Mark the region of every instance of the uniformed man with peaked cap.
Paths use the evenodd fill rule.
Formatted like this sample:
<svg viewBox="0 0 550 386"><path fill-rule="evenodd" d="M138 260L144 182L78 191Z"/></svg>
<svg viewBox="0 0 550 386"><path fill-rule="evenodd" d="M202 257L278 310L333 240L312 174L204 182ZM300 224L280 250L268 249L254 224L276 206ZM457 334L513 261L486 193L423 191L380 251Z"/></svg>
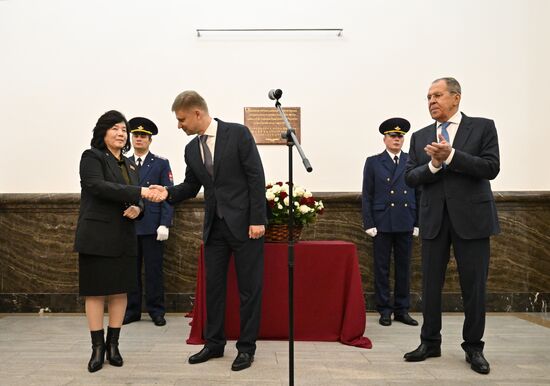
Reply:
<svg viewBox="0 0 550 386"><path fill-rule="evenodd" d="M144 217L136 223L136 230L138 237L138 262L137 266L138 290L128 294L128 303L124 321L124 325L141 319L143 285L142 284L142 265L144 265L145 277L145 289L146 309L155 325L160 326L166 325L164 295L163 264L163 254L164 242L168 239L174 211L173 206L166 202L156 203L145 201ZM129 122L134 154L130 159L136 164L139 172L139 185L145 187L152 185L173 186L173 180L170 165L168 160L149 151L153 136L158 134L158 129L154 122L144 117L134 117Z"/></svg>
<svg viewBox="0 0 550 386"><path fill-rule="evenodd" d="M366 233L373 238L374 259L375 297L377 311L380 313L379 323L384 326L389 326L392 322L391 315L394 314L394 320L413 326L419 325L408 313L410 304L410 264L413 233L418 234L416 209L415 191L405 184L404 175L408 154L401 150L404 142L404 135L410 130L410 123L404 118L390 118L378 126L386 148L382 153L367 158L364 168L362 195L362 204L363 224ZM392 251L393 249L395 281L393 303L390 295L389 278Z"/></svg>

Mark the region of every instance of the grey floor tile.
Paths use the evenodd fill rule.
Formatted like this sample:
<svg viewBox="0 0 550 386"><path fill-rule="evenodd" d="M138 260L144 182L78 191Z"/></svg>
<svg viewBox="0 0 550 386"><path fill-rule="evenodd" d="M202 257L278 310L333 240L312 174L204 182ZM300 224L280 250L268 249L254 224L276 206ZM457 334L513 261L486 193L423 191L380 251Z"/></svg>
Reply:
<svg viewBox="0 0 550 386"><path fill-rule="evenodd" d="M289 358L287 341L260 341L252 368L239 372L230 371L231 364L236 354L235 341L228 341L224 357L197 365L187 364L188 357L201 349L201 345L188 345L184 342L190 331L189 320L178 313L167 315L168 325L158 328L144 314L141 321L122 327L120 347L126 363L121 369L105 364L103 369L93 374L87 372L86 367L90 352L90 340L85 316L80 314L1 314L0 319L0 384L29 386L34 385L192 385L288 385ZM442 344L442 356L419 363L408 363L403 360L403 354L416 348L419 343L420 327L413 327L394 322L390 327L379 326L377 315L367 314L366 335L373 341L373 348L369 350L344 345L337 342L294 342L294 379L296 385L429 385L550 385L550 331L547 314L488 314L485 341L485 354L491 365L491 374L483 376L470 370L460 346L463 315L458 313L443 315ZM414 315L421 323L421 315Z"/></svg>

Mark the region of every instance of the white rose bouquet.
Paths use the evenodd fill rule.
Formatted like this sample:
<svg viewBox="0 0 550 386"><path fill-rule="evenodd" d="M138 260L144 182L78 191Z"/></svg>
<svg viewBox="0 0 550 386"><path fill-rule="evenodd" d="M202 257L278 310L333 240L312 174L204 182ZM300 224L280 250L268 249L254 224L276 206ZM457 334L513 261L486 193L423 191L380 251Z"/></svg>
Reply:
<svg viewBox="0 0 550 386"><path fill-rule="evenodd" d="M309 224L315 221L317 215L323 214L324 210L323 202L314 198L311 192L300 186L294 185L293 190L293 201L294 207L293 212L294 224L300 226ZM289 183L277 182L275 183L268 183L266 186L266 198L271 211L270 224L287 224L289 216Z"/></svg>

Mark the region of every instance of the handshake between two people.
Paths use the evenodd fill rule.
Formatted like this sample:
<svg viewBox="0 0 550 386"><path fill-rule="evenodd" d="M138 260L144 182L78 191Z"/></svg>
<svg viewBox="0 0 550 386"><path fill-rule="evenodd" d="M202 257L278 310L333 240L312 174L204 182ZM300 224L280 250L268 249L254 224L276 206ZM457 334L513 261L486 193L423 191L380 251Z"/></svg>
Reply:
<svg viewBox="0 0 550 386"><path fill-rule="evenodd" d="M141 197L147 200L154 202L161 202L167 199L168 195L168 192L165 187L158 185L151 185L148 187L141 187Z"/></svg>

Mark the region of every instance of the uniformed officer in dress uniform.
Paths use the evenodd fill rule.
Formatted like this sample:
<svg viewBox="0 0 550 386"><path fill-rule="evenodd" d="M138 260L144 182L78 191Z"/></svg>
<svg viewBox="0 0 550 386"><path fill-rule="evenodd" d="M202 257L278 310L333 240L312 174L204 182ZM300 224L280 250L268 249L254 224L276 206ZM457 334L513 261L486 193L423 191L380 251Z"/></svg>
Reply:
<svg viewBox="0 0 550 386"><path fill-rule="evenodd" d="M143 262L145 273L145 287L146 309L155 325L162 326L166 324L164 298L163 261L163 242L167 240L169 235L169 228L172 224L174 207L166 202L158 203L145 201L144 217L136 223L136 230L138 237L138 262L137 267L138 291L128 294L128 303L124 320L125 324L140 320L142 305L142 279L141 268ZM169 161L164 158L154 154L149 151L153 136L158 133L158 128L151 120L141 117L134 117L129 122L134 154L130 159L135 163L139 171L139 185L143 187L149 187L150 185L173 186L173 179Z"/></svg>
<svg viewBox="0 0 550 386"><path fill-rule="evenodd" d="M410 123L402 118L392 118L383 122L379 128L386 148L382 153L367 158L364 168L362 194L362 204L363 224L366 233L373 238L374 258L375 296L377 310L380 314L379 323L384 326L392 325L391 317L394 313L394 320L415 326L419 323L408 314L410 303L410 261L412 249L412 237L418 235L415 192L405 184L404 175L408 154L401 151L404 141L404 135L410 130ZM392 251L394 258L395 286L393 304L391 301L389 283L390 264Z"/></svg>

